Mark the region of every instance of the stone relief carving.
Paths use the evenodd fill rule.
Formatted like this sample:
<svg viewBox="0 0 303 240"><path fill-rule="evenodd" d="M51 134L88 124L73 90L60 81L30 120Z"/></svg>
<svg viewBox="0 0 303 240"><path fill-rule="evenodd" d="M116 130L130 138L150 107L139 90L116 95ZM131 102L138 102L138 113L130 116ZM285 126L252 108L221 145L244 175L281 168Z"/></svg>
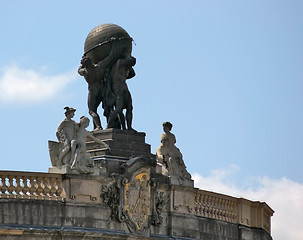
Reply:
<svg viewBox="0 0 303 240"><path fill-rule="evenodd" d="M101 189L101 196L99 196L103 199L103 203L105 203L111 209L111 213L110 220L115 220L121 222L125 221L125 214L122 208L122 201L121 197L122 191L121 176L119 176L119 175L115 173L111 175L112 181L111 183L107 185L103 185Z"/></svg>
<svg viewBox="0 0 303 240"><path fill-rule="evenodd" d="M161 215L163 209L169 198L164 191L159 191L158 186L154 179L151 178L151 168L155 163L147 161L142 167L142 158L134 158L132 164L120 166L125 170L123 175L113 174L112 177L112 181L108 185L102 186L101 195L102 200L111 210L111 220L114 220L125 223L130 232L135 232L145 236L149 230L150 225L159 225L163 223L163 218Z"/></svg>
<svg viewBox="0 0 303 240"><path fill-rule="evenodd" d="M166 192L158 192L157 189L154 193L154 205L152 210L152 214L150 220L150 224L155 226L160 225L163 223L163 217L161 216L162 210L166 203L168 202L169 198L165 193Z"/></svg>
<svg viewBox="0 0 303 240"><path fill-rule="evenodd" d="M49 147L50 155L52 166L60 168L63 166L68 166L73 169L80 173L89 174L94 172L93 167L93 162L90 157L89 153L87 153L86 143L86 139L88 138L103 146L104 148L109 149L109 146L102 141L94 137L90 132L86 130L89 124L89 119L86 117L81 117L79 123L77 123L73 120L75 109L69 107L65 107L66 113L65 111L66 118L62 121L57 129L56 134L59 142L49 141Z"/></svg>
<svg viewBox="0 0 303 240"><path fill-rule="evenodd" d="M101 197L103 198L103 202L108 205L111 209L111 219L114 220L121 221L120 216L119 218L121 210L120 209L120 196L119 187L118 189L116 185L111 185L113 186L102 186L101 193Z"/></svg>
<svg viewBox="0 0 303 240"><path fill-rule="evenodd" d="M97 27L90 32L85 42L85 52L82 58L78 73L85 78L88 84L88 104L89 112L93 119L95 130L102 129L101 122L97 109L102 101L103 112L107 120L107 128L127 129L133 131L132 124L133 110L131 95L126 84L126 80L136 76L133 67L136 63L136 59L131 56L132 46L132 39L124 29L114 24L105 24ZM126 108L126 115L122 112Z"/></svg>
<svg viewBox="0 0 303 240"><path fill-rule="evenodd" d="M144 224L148 222L148 220L151 210L151 194L150 183L149 179L150 177L148 173L141 173L136 175L134 179L130 182L125 184L125 201L126 211L128 214L129 218L136 226L137 230L141 231Z"/></svg>
<svg viewBox="0 0 303 240"><path fill-rule="evenodd" d="M168 176L173 177L177 177L179 184L182 185L184 180L191 180L191 175L187 172L186 167L184 163L182 154L179 149L175 146L176 140L175 135L171 133L172 125L170 122L164 122L163 125L164 134L161 135L161 144L156 151L156 158L158 163L166 168Z"/></svg>

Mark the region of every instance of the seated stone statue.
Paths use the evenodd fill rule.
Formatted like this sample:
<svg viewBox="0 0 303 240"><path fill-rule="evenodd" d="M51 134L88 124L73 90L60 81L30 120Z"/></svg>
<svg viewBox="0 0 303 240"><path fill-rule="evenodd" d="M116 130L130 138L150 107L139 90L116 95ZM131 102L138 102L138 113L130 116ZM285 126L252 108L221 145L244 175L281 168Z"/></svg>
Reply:
<svg viewBox="0 0 303 240"><path fill-rule="evenodd" d="M87 137L98 143L105 147L103 148L109 149L109 146L102 141L94 137L91 133L86 130L89 124L89 119L85 117L81 117L80 122L81 123L77 123L73 120L75 109L67 107L65 107L66 113L65 111L66 118L62 121L57 129L56 134L59 142L49 141L49 149L52 166L60 169L64 166L68 166L71 168L76 170L80 173L93 173L92 165L93 167L93 162L90 158L90 154L87 152L86 143Z"/></svg>
<svg viewBox="0 0 303 240"><path fill-rule="evenodd" d="M172 124L169 122L164 122L163 125L163 129L165 133L161 135L161 144L158 148L156 152L156 156L157 162L161 164L166 167L169 176L173 176L178 177L180 184L185 179L191 179L191 175L187 172L186 167L183 160L183 157L179 149L175 146L176 140L175 135L170 132L172 128Z"/></svg>
<svg viewBox="0 0 303 240"><path fill-rule="evenodd" d="M91 158L89 153L87 153L86 143L86 139L88 138L103 146L109 150L109 146L99 139L95 137L88 131L85 129L89 126L89 122L90 122L88 118L84 116L80 118L80 123L77 123L75 127L76 131L75 132L75 138L73 141L73 145L75 145L75 151L73 156L73 161L71 167L73 169L77 170L78 172L87 174L93 172L93 162Z"/></svg>

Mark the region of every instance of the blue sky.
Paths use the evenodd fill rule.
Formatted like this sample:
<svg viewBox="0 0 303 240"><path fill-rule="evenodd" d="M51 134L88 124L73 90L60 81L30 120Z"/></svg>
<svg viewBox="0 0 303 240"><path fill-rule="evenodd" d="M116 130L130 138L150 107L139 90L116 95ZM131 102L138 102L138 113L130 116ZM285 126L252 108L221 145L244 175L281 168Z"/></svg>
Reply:
<svg viewBox="0 0 303 240"><path fill-rule="evenodd" d="M303 1L207 1L54 1L49 2L35 1L5 1L1 4L0 27L1 31L0 46L0 106L2 111L1 126L1 170L36 171L47 172L50 163L46 141L56 139L55 132L58 125L64 117L64 106L76 107L76 122L83 115L88 116L87 105L87 85L84 79L76 74L83 52L85 38L94 27L104 23L114 23L123 27L134 38L133 55L137 58L136 77L127 82L133 98L134 112L133 128L146 133L146 142L151 144L153 153L159 145L163 121L173 122L173 130L188 169L195 178L196 187L267 202L276 212L273 218L273 237L278 240L303 238L303 232L296 229L303 218L295 215L299 212L303 213L302 203L303 199L303 46ZM289 230L280 228L290 216L295 221ZM292 205L291 209L282 208L285 204ZM295 199L284 199L292 195ZM102 118L103 127L106 121Z"/></svg>

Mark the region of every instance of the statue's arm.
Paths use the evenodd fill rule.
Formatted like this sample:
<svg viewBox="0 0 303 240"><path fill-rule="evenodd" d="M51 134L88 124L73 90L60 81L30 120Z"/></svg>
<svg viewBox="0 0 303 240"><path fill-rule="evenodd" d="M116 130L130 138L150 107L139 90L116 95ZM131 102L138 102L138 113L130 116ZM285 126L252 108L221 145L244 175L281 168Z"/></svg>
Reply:
<svg viewBox="0 0 303 240"><path fill-rule="evenodd" d="M56 132L56 136L59 142L65 142L67 138L66 137L63 130L61 129L62 130L57 130Z"/></svg>
<svg viewBox="0 0 303 240"><path fill-rule="evenodd" d="M120 61L119 65L124 67L129 68L133 67L136 63L136 58L135 58L131 56L131 57L125 59L121 59L118 61Z"/></svg>
<svg viewBox="0 0 303 240"><path fill-rule="evenodd" d="M84 65L81 64L78 69L78 71L79 75L84 76L88 74L86 73L88 73L86 68L82 66Z"/></svg>
<svg viewBox="0 0 303 240"><path fill-rule="evenodd" d="M105 143L99 139L95 137L90 133L86 136L89 138L97 143L98 143L106 148L110 150L110 147Z"/></svg>
<svg viewBox="0 0 303 240"><path fill-rule="evenodd" d="M67 139L64 131L65 123L65 121L63 120L58 127L56 131L56 136L59 142L63 142Z"/></svg>
<svg viewBox="0 0 303 240"><path fill-rule="evenodd" d="M133 68L131 68L127 77L127 79L133 78L136 74Z"/></svg>
<svg viewBox="0 0 303 240"><path fill-rule="evenodd" d="M111 50L108 56L106 57L102 60L98 62L97 66L100 68L105 68L110 64L111 64L117 60L117 48L118 50L117 42L116 40L112 40Z"/></svg>

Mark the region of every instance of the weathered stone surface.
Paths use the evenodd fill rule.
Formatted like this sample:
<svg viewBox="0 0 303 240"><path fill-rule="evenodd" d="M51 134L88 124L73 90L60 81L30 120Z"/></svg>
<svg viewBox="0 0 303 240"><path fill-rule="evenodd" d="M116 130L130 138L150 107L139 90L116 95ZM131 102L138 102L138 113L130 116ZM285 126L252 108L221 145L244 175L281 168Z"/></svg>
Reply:
<svg viewBox="0 0 303 240"><path fill-rule="evenodd" d="M87 140L93 141L98 148L104 151L109 151L109 146L105 143L99 139L93 136L92 133L86 130L89 124L89 119L84 116L80 118L79 124L72 120L75 110L74 108L65 107L66 113L65 112L66 117L60 124L57 130L56 134L59 142L49 141L49 149L52 166L49 171L53 173L67 173L94 174L98 174L98 170L93 168L93 161L90 155L87 151Z"/></svg>
<svg viewBox="0 0 303 240"><path fill-rule="evenodd" d="M251 240L273 240L265 230L258 228L252 228L241 225L218 220L190 215L173 213L164 216L165 222L162 226L152 226L149 237L140 236L129 233L123 222L109 221L110 211L105 205L76 204L38 200L11 200L0 199L1 212L0 219L0 239L110 239L173 239L203 239L226 240L240 240L244 239Z"/></svg>
<svg viewBox="0 0 303 240"><path fill-rule="evenodd" d="M127 162L119 160L113 168L121 169L120 174L115 174L100 176L69 174L62 175L62 199L46 200L38 195L39 191L42 195L43 189L35 191L36 199L21 199L22 195L7 194L3 193L3 189L7 189L12 193L14 188L13 184L7 187L3 184L1 188L0 209L0 239L134 239L203 239L226 240L271 240L267 225L273 212L265 203L255 202L200 190L190 187L170 184L166 177L155 172L155 163L152 158L137 157ZM0 175L13 180L10 176L18 176L17 172L8 172ZM39 186L33 181L33 192ZM40 174L42 179L47 179L47 174ZM53 178L59 175L48 174ZM242 218L246 220L242 224Z"/></svg>
<svg viewBox="0 0 303 240"><path fill-rule="evenodd" d="M93 158L100 157L107 155L128 158L134 157L142 155L151 155L151 150L150 145L145 143L145 133L141 132L136 132L124 130L114 129L108 129L95 131L92 133L95 137L106 143L110 147L111 151L109 152L92 142L88 141L87 144L87 149Z"/></svg>
<svg viewBox="0 0 303 240"><path fill-rule="evenodd" d="M17 172L0 171L0 239L139 239L180 239L184 240L201 239L224 240L271 240L270 234L271 228L270 221L273 211L266 203L256 202L197 189L193 187L193 182L185 172L181 174L168 170L155 155L151 154L149 145L145 143L145 133L141 133L112 129L93 131L95 138L99 141L105 142L112 147L112 151L100 153L98 147L89 141L85 143L94 155L93 174L80 174L67 164L61 167L62 174ZM177 148L170 146L163 156L173 157L180 161L182 156ZM174 135L168 132L165 134L174 142Z"/></svg>
<svg viewBox="0 0 303 240"><path fill-rule="evenodd" d="M175 146L176 141L175 134L171 133L172 125L170 122L163 122L163 130L164 132L161 136L161 145L157 148L156 153L156 157L158 165L162 166L162 168L166 168L166 173L170 178L171 184L176 185L188 186L193 187L194 185L192 178L191 180L191 175L187 172L186 168L181 151Z"/></svg>

